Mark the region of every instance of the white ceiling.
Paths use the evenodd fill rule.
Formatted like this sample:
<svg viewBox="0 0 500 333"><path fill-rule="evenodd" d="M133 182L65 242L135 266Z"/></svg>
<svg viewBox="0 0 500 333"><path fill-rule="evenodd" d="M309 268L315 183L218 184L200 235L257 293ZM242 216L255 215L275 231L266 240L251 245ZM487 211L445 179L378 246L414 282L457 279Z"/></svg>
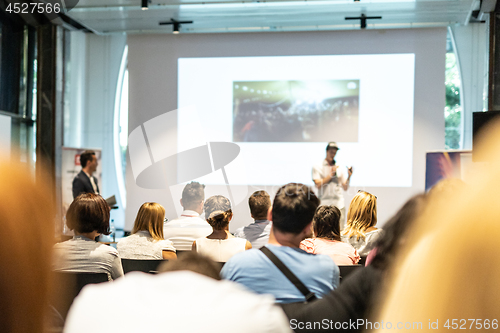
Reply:
<svg viewBox="0 0 500 333"><path fill-rule="evenodd" d="M97 33L102 34L119 32L138 33L172 33L172 25L158 25L162 21L168 21L172 18L179 20L193 20L194 24L185 24L181 26L180 33L283 31L337 30L360 29L360 21L346 21L344 17L364 14L371 16L382 16L381 20L367 20L367 29L413 28L418 27L435 27L459 24L468 24L472 11L480 9L480 0L361 0L357 2L352 0L273 0L269 1L203 0L152 0L148 10L141 10L141 0L80 0L77 6L68 12L68 16Z"/></svg>

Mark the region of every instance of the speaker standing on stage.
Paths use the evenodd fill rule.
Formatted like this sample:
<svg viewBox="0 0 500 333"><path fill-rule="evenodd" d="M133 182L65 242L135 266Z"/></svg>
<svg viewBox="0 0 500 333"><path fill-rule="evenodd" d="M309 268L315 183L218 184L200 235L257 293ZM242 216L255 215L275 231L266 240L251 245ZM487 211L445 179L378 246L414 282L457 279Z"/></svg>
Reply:
<svg viewBox="0 0 500 333"><path fill-rule="evenodd" d="M335 157L339 148L336 142L329 142L326 148L326 158L319 164L313 167L312 174L313 181L318 189L318 196L321 201L320 205L333 205L340 209L341 213L341 229L345 223L345 208L343 192L349 188L349 184L353 169L352 167L347 168L347 174L344 168L336 164Z"/></svg>
<svg viewBox="0 0 500 333"><path fill-rule="evenodd" d="M82 169L74 178L72 186L73 198L75 198L82 193L92 193L99 194L99 188L97 184L97 178L92 175L96 170L98 165L97 158L94 151L88 150L80 155L80 162Z"/></svg>

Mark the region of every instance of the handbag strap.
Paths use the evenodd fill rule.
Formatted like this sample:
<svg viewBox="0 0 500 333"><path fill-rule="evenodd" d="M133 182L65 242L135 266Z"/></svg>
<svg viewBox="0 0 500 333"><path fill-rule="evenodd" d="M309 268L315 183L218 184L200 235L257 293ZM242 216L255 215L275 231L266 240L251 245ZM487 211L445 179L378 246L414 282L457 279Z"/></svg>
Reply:
<svg viewBox="0 0 500 333"><path fill-rule="evenodd" d="M317 299L314 293L311 292L297 277L294 273L290 271L286 265L273 253L266 247L264 246L259 249L271 260L271 261L294 285L305 297L307 302L309 302Z"/></svg>

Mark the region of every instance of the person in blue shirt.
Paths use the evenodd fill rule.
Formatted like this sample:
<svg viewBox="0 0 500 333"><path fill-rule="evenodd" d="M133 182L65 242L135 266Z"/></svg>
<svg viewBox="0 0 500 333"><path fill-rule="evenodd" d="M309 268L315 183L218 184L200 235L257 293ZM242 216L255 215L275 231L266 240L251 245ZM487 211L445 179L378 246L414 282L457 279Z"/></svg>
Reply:
<svg viewBox="0 0 500 333"><path fill-rule="evenodd" d="M309 187L298 183L289 183L278 190L268 214L268 220L273 222L269 241L266 247L286 265L310 291L314 293L317 297L321 297L337 287L339 283L339 269L329 256L309 254L299 248L300 242L304 239L311 236L312 219L319 204L319 200ZM253 249L235 255L225 264L221 272L222 278L234 281L259 294L272 294L278 303L305 302L305 297L271 261L261 250Z"/></svg>

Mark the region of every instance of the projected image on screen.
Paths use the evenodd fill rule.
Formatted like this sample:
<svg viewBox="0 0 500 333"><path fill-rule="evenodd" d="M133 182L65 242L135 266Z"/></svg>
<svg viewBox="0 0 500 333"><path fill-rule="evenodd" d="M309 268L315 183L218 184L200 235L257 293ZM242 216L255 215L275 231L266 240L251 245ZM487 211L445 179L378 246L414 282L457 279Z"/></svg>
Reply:
<svg viewBox="0 0 500 333"><path fill-rule="evenodd" d="M274 81L233 81L233 142L320 142L329 141L332 136L342 142L358 142L359 90L359 80L278 80Z"/></svg>
<svg viewBox="0 0 500 333"><path fill-rule="evenodd" d="M355 172L350 186L385 187L408 187L412 185L415 54L390 54L242 57L178 58L178 108L191 108L196 111L196 115L180 113L177 118L177 150L181 152L214 142L232 142L240 147L238 158L248 172L243 173L243 168L234 168L240 175L227 178L232 185L274 185L292 182L312 183L311 167L324 159L326 142L336 141L341 148L335 160L341 165L354 166ZM225 178L220 174L220 180L200 179L204 184L224 184ZM194 133L203 133L203 140L194 140Z"/></svg>

